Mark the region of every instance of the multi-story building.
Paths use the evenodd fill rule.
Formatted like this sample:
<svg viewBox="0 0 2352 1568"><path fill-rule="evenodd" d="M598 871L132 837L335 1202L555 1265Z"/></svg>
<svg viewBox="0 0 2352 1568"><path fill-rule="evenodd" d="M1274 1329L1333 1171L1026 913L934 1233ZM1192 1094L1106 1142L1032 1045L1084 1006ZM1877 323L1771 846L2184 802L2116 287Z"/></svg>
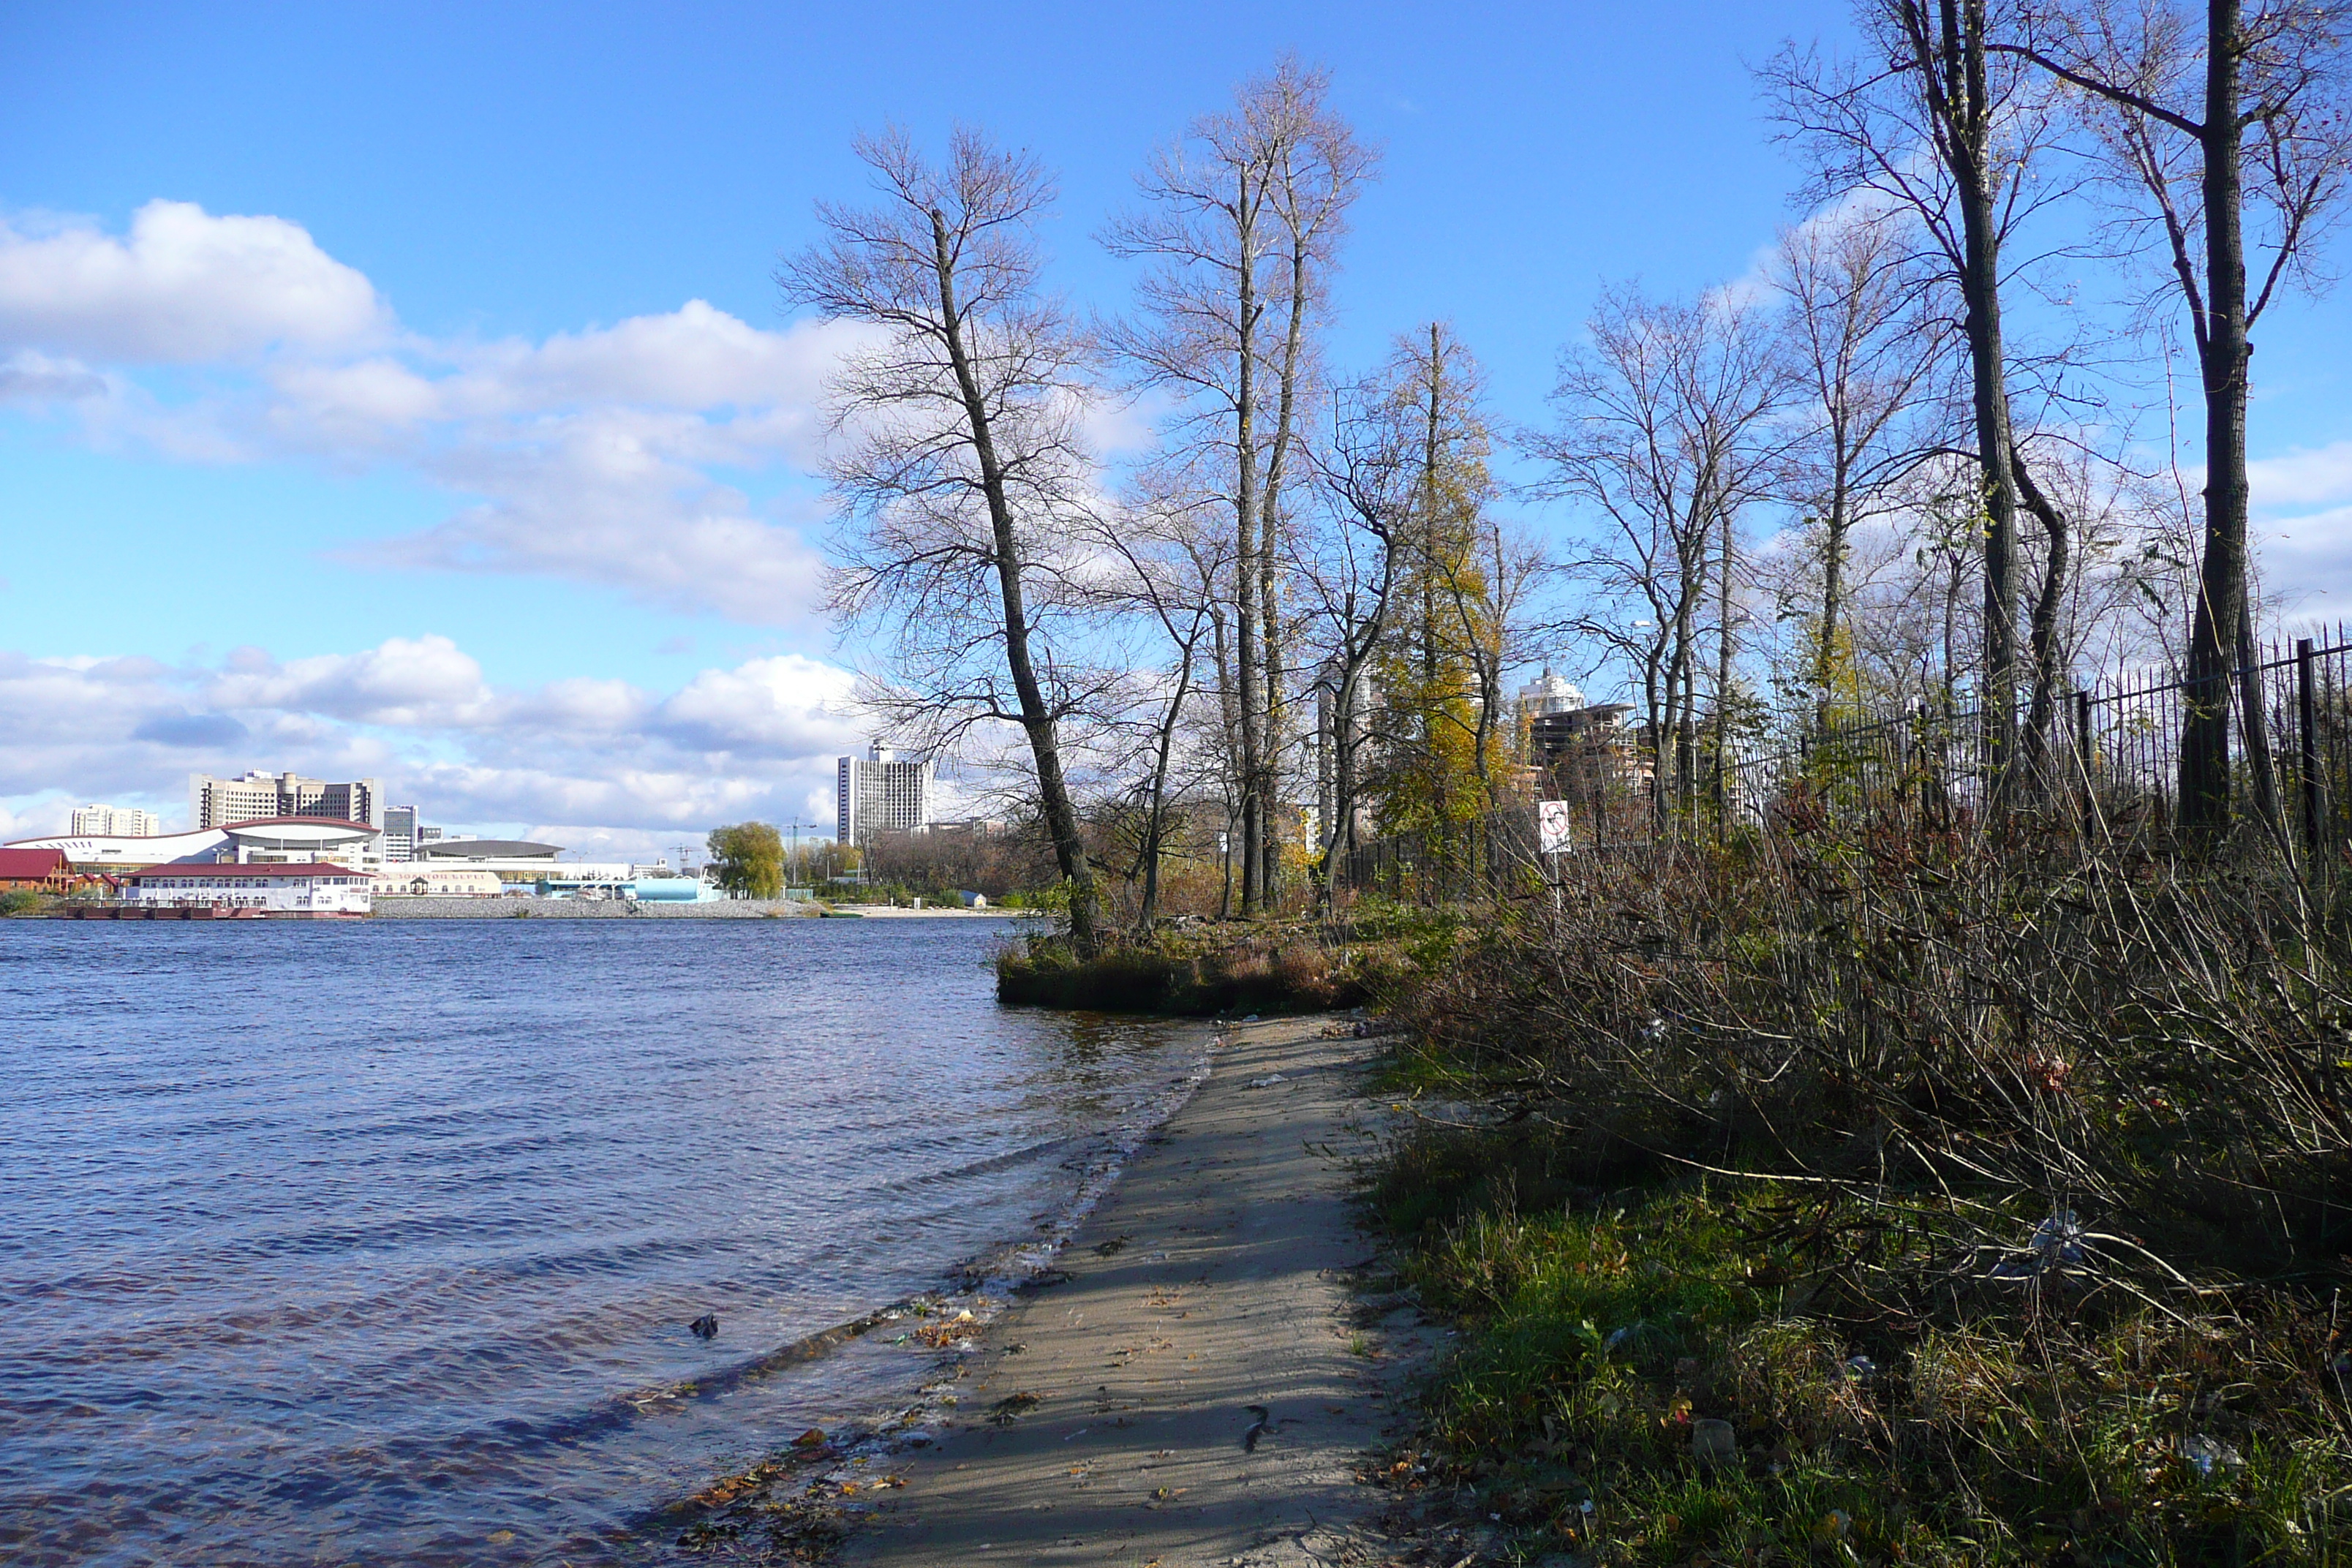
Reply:
<svg viewBox="0 0 2352 1568"><path fill-rule="evenodd" d="M133 837L155 837L163 833L160 818L141 808L126 808L107 805L87 805L79 807L72 813L70 831L72 835Z"/></svg>
<svg viewBox="0 0 2352 1568"><path fill-rule="evenodd" d="M898 760L893 751L877 743L866 757L843 756L837 762L837 843L845 847L866 842L877 832L911 831L930 822L934 773L931 763Z"/></svg>
<svg viewBox="0 0 2352 1568"><path fill-rule="evenodd" d="M190 827L199 830L268 817L296 816L329 817L383 827L380 786L374 778L333 784L297 774L252 772L233 780L193 773L189 776Z"/></svg>
<svg viewBox="0 0 2352 1568"><path fill-rule="evenodd" d="M382 860L387 864L404 864L415 858L418 837L418 807L412 805L394 805L385 812L382 845Z"/></svg>

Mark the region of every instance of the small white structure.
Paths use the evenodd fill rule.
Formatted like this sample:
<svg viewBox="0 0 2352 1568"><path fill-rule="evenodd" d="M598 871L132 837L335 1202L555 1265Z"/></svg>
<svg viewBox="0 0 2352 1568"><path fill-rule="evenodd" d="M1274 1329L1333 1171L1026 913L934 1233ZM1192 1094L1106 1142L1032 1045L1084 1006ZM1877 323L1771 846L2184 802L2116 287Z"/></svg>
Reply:
<svg viewBox="0 0 2352 1568"><path fill-rule="evenodd" d="M123 879L124 901L141 907L201 907L227 910L249 910L261 915L311 917L364 916L372 910L371 876L327 862L281 863L159 866Z"/></svg>
<svg viewBox="0 0 2352 1568"><path fill-rule="evenodd" d="M433 865L421 862L376 868L372 876L375 896L458 897L497 898L504 892L505 885L496 872L474 867Z"/></svg>

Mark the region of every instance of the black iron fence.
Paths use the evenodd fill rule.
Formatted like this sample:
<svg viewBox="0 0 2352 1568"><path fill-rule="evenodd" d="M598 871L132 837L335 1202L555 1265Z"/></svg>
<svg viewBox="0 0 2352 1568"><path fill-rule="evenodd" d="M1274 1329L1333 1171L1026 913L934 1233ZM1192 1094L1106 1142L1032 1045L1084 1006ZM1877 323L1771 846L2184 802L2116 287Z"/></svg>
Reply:
<svg viewBox="0 0 2352 1568"><path fill-rule="evenodd" d="M2168 835L2175 819L2187 682L2126 677L2054 697L2039 714L2021 700L2001 726L1983 704L1949 700L1837 722L1812 721L1780 741L1719 742L1704 721L1661 754L1653 736L1632 729L1592 737L1538 769L1537 800L1442 827L1376 838L1345 854L1336 869L1342 884L1411 898L1454 898L1523 868L1540 867L1545 853L1605 854L1699 835L1813 819L1915 817L1957 827L1981 821L1998 791L2011 809L2064 821L2097 835ZM2352 640L2339 626L2334 637L2273 647L2263 662L2231 681L2232 756L2230 799L2234 822L2322 872L2352 863ZM2260 694L2250 726L2245 701L2248 674Z"/></svg>

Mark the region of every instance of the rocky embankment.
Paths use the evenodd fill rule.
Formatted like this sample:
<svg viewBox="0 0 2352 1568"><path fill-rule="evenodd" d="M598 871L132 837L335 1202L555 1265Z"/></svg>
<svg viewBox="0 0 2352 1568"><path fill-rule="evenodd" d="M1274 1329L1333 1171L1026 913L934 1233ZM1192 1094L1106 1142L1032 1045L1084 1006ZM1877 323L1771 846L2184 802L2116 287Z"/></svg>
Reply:
<svg viewBox="0 0 2352 1568"><path fill-rule="evenodd" d="M696 903L569 899L457 897L378 896L373 901L373 915L380 919L629 919L633 918L701 919L808 918L817 915L817 906L804 901L730 900Z"/></svg>

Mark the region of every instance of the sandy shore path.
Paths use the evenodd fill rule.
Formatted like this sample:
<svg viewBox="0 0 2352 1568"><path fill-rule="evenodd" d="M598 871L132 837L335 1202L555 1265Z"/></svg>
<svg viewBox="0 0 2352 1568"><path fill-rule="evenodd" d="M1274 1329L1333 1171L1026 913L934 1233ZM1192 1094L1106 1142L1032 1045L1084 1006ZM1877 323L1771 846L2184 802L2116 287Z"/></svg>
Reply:
<svg viewBox="0 0 2352 1568"><path fill-rule="evenodd" d="M1321 1018L1236 1026L1201 1090L1136 1162L1066 1253L1069 1280L1034 1293L996 1321L961 1387L958 1426L906 1468L908 1483L841 1552L845 1563L1242 1564L1271 1568L1357 1558L1348 1524L1375 1502L1353 1472L1387 1422L1384 1381L1412 1351L1375 1366L1349 1322L1346 1272L1371 1251L1351 1221L1343 1159L1354 1147L1361 1041L1320 1038Z"/></svg>

